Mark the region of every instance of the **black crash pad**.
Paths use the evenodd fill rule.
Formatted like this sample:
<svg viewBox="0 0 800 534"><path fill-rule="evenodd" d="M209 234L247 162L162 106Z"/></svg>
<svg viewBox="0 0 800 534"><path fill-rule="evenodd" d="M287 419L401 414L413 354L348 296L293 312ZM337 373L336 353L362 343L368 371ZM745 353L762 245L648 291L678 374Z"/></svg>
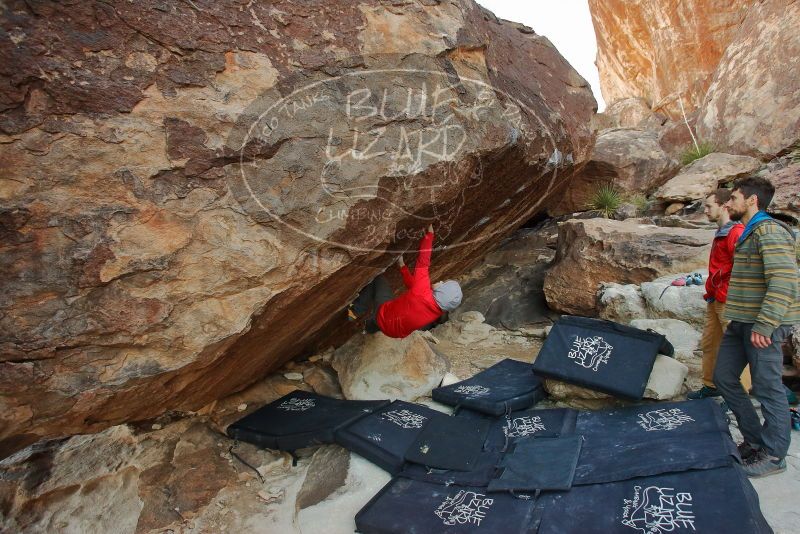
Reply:
<svg viewBox="0 0 800 534"><path fill-rule="evenodd" d="M716 402L712 399L649 404L598 411L583 411L578 414L575 429L575 433L590 437L602 437L625 436L628 441L641 441L658 440L664 437L712 432L729 433L728 418Z"/></svg>
<svg viewBox="0 0 800 534"><path fill-rule="evenodd" d="M469 465L467 470L454 470L431 468L418 464L407 462L398 476L421 481L446 485L485 487L498 475L498 466L503 457L503 453L498 450L483 450L477 456Z"/></svg>
<svg viewBox="0 0 800 534"><path fill-rule="evenodd" d="M432 391L432 399L453 406L460 406L491 415L501 415L507 412L529 408L546 396L541 380L533 374L531 364L509 359L505 359L468 379L454 384L437 388Z"/></svg>
<svg viewBox="0 0 800 534"><path fill-rule="evenodd" d="M637 477L692 470L703 470L734 465L740 459L735 445L728 435L720 432L707 432L680 436L664 436L657 440L640 441L622 434L611 437L581 437L584 441L575 474L574 485L593 484L625 480Z"/></svg>
<svg viewBox="0 0 800 534"><path fill-rule="evenodd" d="M629 399L641 400L658 352L672 356L674 349L664 336L655 332L642 330L610 321L565 315L554 325L533 365L534 372L539 376L558 380Z"/></svg>
<svg viewBox="0 0 800 534"><path fill-rule="evenodd" d="M537 513L538 534L688 534L693 533L763 534L772 533L760 510L757 494L739 466L734 466L702 471L692 471L640 478L605 484L575 486L568 492L543 492L537 502Z"/></svg>
<svg viewBox="0 0 800 534"><path fill-rule="evenodd" d="M538 438L552 438L570 435L574 433L578 411L564 408L557 408L553 409L532 409L515 411L496 418L468 409L460 410L456 417L487 420L490 422L490 428L484 446L485 450L504 450L521 441Z"/></svg>
<svg viewBox="0 0 800 534"><path fill-rule="evenodd" d="M468 471L474 468L482 451L489 427L489 421L478 421L454 417L443 414L436 414L427 420L424 427L405 453L405 460L430 468L451 470Z"/></svg>
<svg viewBox="0 0 800 534"><path fill-rule="evenodd" d="M599 411L583 411L578 414L575 429L576 435L581 435L585 440L575 477L575 485L617 481L639 476L647 476L693 469L706 469L729 466L738 461L738 453L728 431L727 418L713 399L650 404Z"/></svg>
<svg viewBox="0 0 800 534"><path fill-rule="evenodd" d="M534 516L535 502L528 494L513 496L508 493L488 494L484 488L447 486L400 478L396 478L391 481L359 511L355 518L357 531L363 534L448 534L495 533L534 534L535 530Z"/></svg>
<svg viewBox="0 0 800 534"><path fill-rule="evenodd" d="M443 414L425 406L398 400L363 417L335 432L335 442L364 457L392 474L399 472L403 465L406 451L415 440L429 419Z"/></svg>
<svg viewBox="0 0 800 534"><path fill-rule="evenodd" d="M352 401L336 399L300 390L296 390L231 424L226 431L231 438L251 443L266 448L289 451L313 445L330 443L334 443L334 433L337 429L386 405L390 401Z"/></svg>
<svg viewBox="0 0 800 534"><path fill-rule="evenodd" d="M499 464L502 470L499 476L488 483L488 491L525 491L548 490L566 490L571 489L583 439L579 436L568 436L557 438L542 438L527 440L516 444L513 449L506 453Z"/></svg>

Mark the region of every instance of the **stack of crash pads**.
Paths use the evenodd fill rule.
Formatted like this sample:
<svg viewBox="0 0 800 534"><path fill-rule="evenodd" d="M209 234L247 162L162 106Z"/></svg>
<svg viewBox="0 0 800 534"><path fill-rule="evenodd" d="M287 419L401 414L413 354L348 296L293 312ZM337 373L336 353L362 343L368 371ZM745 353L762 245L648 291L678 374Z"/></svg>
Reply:
<svg viewBox="0 0 800 534"><path fill-rule="evenodd" d="M521 410L496 418L464 409L455 418L468 420L484 431L481 422L490 423L478 461L466 470L452 470L409 463L356 516L357 531L367 534L377 533L438 532L613 533L639 532L649 534L684 532L768 533L772 531L760 512L757 495L739 465L739 456L727 430L727 421L716 402L709 400L651 404L603 412L579 412L572 410Z"/></svg>
<svg viewBox="0 0 800 534"><path fill-rule="evenodd" d="M650 404L602 412L581 412L569 409L536 409L532 406L542 395L531 365L507 360L461 383L439 389L435 397L460 409L452 417L422 405L401 401L344 401L296 391L251 414L227 428L230 436L270 448L289 450L318 443L338 443L389 471L394 477L354 518L359 533L450 532L640 532L644 533L711 532L771 532L759 509L757 497L740 467L738 453L728 433L727 419L713 400Z"/></svg>

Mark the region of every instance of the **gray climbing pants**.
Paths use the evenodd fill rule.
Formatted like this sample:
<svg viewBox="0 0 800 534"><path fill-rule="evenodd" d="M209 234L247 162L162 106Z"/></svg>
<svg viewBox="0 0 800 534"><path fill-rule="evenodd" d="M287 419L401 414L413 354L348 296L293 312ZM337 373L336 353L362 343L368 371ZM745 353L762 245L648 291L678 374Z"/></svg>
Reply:
<svg viewBox="0 0 800 534"><path fill-rule="evenodd" d="M379 275L366 286L361 291L352 305L353 311L360 317L366 316L365 329L368 333L375 333L379 331L376 320L377 311L381 304L393 299L394 297L391 287L384 275Z"/></svg>
<svg viewBox="0 0 800 534"><path fill-rule="evenodd" d="M792 327L784 325L776 328L771 337L772 344L763 350L752 345L750 338L753 324L733 321L729 325L724 334L720 347L714 373L714 383L735 416L741 432L747 442L755 446L763 446L770 455L780 458L786 457L790 441L790 418L788 402L782 382L783 357L781 347ZM740 382L740 376L744 368L749 363L751 371L753 394L760 402L764 421L762 426L757 413Z"/></svg>

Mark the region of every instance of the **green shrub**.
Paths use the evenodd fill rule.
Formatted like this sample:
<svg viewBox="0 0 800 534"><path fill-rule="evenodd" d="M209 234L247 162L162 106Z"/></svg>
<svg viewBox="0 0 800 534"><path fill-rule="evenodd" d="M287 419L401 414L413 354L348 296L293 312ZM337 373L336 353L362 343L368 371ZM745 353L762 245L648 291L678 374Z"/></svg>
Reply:
<svg viewBox="0 0 800 534"><path fill-rule="evenodd" d="M640 193L631 193L625 197L625 202L632 204L636 207L638 213L641 214L645 213L648 207L649 202L647 198L644 194Z"/></svg>
<svg viewBox="0 0 800 534"><path fill-rule="evenodd" d="M789 154L789 157L792 163L800 163L800 142L797 142L792 148Z"/></svg>
<svg viewBox="0 0 800 534"><path fill-rule="evenodd" d="M683 152L681 156L681 162L684 166L715 151L714 145L708 142L699 142L697 146L693 145Z"/></svg>
<svg viewBox="0 0 800 534"><path fill-rule="evenodd" d="M592 196L588 206L589 209L600 211L604 217L609 218L611 217L623 201L623 194L615 188L613 184L608 183L600 186L598 188Z"/></svg>

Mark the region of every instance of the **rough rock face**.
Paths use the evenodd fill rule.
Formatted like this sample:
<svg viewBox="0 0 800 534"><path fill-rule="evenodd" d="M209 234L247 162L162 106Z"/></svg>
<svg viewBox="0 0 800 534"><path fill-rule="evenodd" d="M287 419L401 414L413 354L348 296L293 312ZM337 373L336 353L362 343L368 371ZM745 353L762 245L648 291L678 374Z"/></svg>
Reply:
<svg viewBox="0 0 800 534"><path fill-rule="evenodd" d="M363 400L398 399L410 401L430 393L432 389L438 386L449 369L448 360L428 343L418 331L405 338L400 340L387 337L380 333L369 335L358 335L353 337L344 345L337 349L332 360L332 364L337 373L345 398L353 400Z"/></svg>
<svg viewBox="0 0 800 534"><path fill-rule="evenodd" d="M703 328L707 304L704 299L705 289L704 285L680 286L672 286L671 282L680 276L684 276L688 270L683 273L676 271L668 275L641 284L640 289L647 306L650 316L654 318L671 318L683 321L693 325L699 329ZM707 280L708 272L704 269L693 269L703 275L703 279Z"/></svg>
<svg viewBox="0 0 800 534"><path fill-rule="evenodd" d="M663 125L667 118L663 115L654 113L651 109L649 104L642 98L627 98L615 101L605 108L603 112L610 120L611 127L652 129L654 130Z"/></svg>
<svg viewBox="0 0 800 534"><path fill-rule="evenodd" d="M392 4L381 1L302 3L285 1L244 3L227 0L214 3L105 2L57 3L6 2L0 25L0 133L0 271L0 457L42 437L94 431L122 421L152 417L169 409L191 410L246 386L311 345L320 331L339 327L337 312L399 252L415 246L421 228L435 219L438 244L449 248L434 252L433 278L462 271L492 243L553 203L592 148L590 118L595 104L587 85L548 42L523 26L501 22L470 0Z"/></svg>
<svg viewBox="0 0 800 534"><path fill-rule="evenodd" d="M649 193L669 179L679 168L678 163L667 154L660 146L657 133L649 130L620 128L605 130L599 133L590 161L572 181L570 187L564 192L561 202L549 212L553 215L561 215L587 209L587 204L600 185L612 182L620 191Z"/></svg>
<svg viewBox="0 0 800 534"><path fill-rule="evenodd" d="M472 271L470 275L459 279L464 295L460 309L478 311L483 315L487 324L514 330L527 324L550 321L552 313L548 308L542 289L545 273L549 263L553 258L557 235L557 224L551 220L534 228L521 228L495 250L490 253Z"/></svg>
<svg viewBox="0 0 800 534"><path fill-rule="evenodd" d="M655 2L647 0L588 0L598 44L597 63L604 100L610 104L619 99L634 97L644 98L655 111L665 111L673 119L682 116L677 99L682 98L687 114L702 103L721 56L735 35L748 7L756 2L752 0L689 0L681 2Z"/></svg>
<svg viewBox="0 0 800 534"><path fill-rule="evenodd" d="M800 163L796 163L784 168L766 174L765 178L769 179L776 189L775 195L769 207L770 212L777 213L793 218L796 221L800 221Z"/></svg>
<svg viewBox="0 0 800 534"><path fill-rule="evenodd" d="M391 477L367 461L336 446L299 450L296 466L289 455L243 443L236 444L218 434L201 418L189 418L170 423L155 431L121 424L94 435L40 443L0 464L8 476L0 480L0 528L5 532L72 532L84 534L157 534L167 532L277 532L288 534L307 532L354 532L353 516Z"/></svg>
<svg viewBox="0 0 800 534"><path fill-rule="evenodd" d="M697 132L703 138L714 143L719 150L739 154L746 154L764 159L782 152L800 139L800 81L796 74L800 68L800 2L784 0L764 0L753 4L721 59L699 114Z"/></svg>
<svg viewBox="0 0 800 534"><path fill-rule="evenodd" d="M598 293L598 314L600 318L627 324L634 320L648 317L645 301L639 287L634 284L619 284L612 282L602 283Z"/></svg>
<svg viewBox="0 0 800 534"><path fill-rule="evenodd" d="M654 196L656 200L666 204L677 202L687 202L704 199L722 184L755 173L761 166L761 162L755 158L719 153L712 153L694 161L688 165L655 192Z"/></svg>
<svg viewBox="0 0 800 534"><path fill-rule="evenodd" d="M674 322L685 323L702 330L705 319L706 303L703 297L705 293L704 285L680 286L672 286L671 282L681 276L685 276L686 272L682 273L676 272L639 285L633 284L622 285L614 283L603 283L598 293L599 317L625 323L631 323L635 320L659 320L674 324ZM707 276L707 269L694 269L693 271L701 274L705 280ZM666 336L667 332L654 328ZM683 342L687 341L692 336L688 336Z"/></svg>
<svg viewBox="0 0 800 534"><path fill-rule="evenodd" d="M602 282L614 282L620 284L641 283L669 273L698 270L706 266L714 230L674 228L665 228L646 223L641 219L629 219L622 221L603 219L577 220L573 219L560 224L557 250L554 264L545 277L544 290L547 301L551 308L564 313L596 317L598 301L597 291Z"/></svg>
<svg viewBox="0 0 800 534"><path fill-rule="evenodd" d="M693 148L693 140L689 128L695 129L697 111L686 117L687 121L680 120L667 122L659 130L659 143L666 152L675 159L680 161L683 154L689 149Z"/></svg>
<svg viewBox="0 0 800 534"><path fill-rule="evenodd" d="M630 322L631 326L644 330L651 329L665 336L675 349L674 357L680 360L693 357L694 353L698 349L701 337L701 332L695 329L688 323L676 319L662 318L657 319L636 319Z"/></svg>

